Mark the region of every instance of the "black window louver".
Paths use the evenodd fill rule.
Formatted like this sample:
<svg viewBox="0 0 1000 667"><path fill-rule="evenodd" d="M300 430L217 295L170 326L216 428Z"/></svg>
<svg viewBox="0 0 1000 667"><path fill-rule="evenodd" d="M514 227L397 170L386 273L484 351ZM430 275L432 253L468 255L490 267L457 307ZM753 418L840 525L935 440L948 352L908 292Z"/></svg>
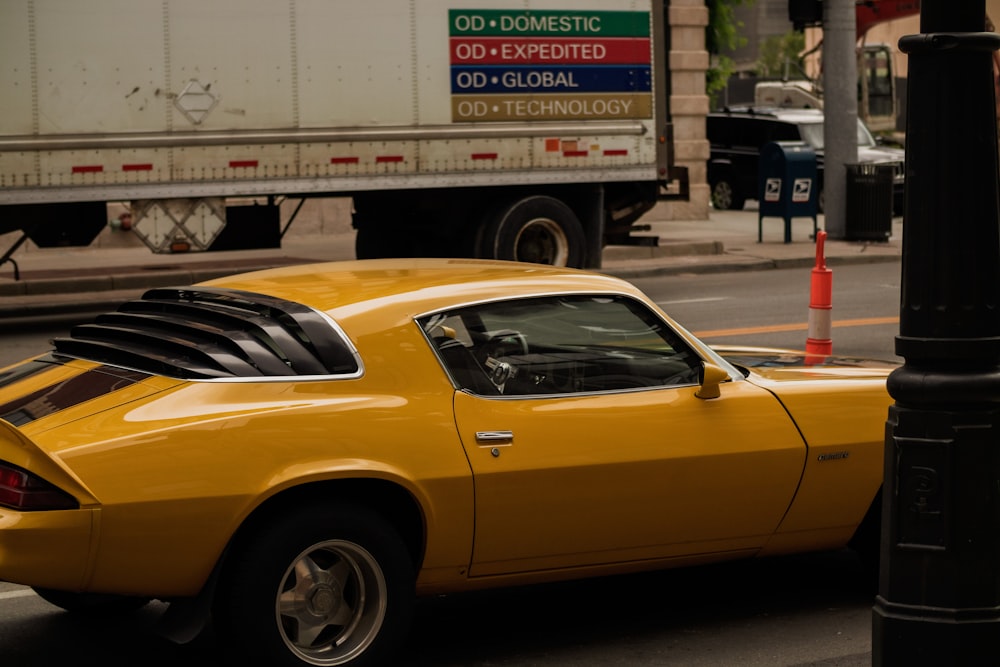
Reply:
<svg viewBox="0 0 1000 667"><path fill-rule="evenodd" d="M68 337L54 339L56 353L173 377L189 379L344 375L356 373L359 369L353 349L331 322L317 311L297 303L241 291L195 287L189 288L160 288L149 290L139 299L126 302L116 311L99 316L94 322L74 327Z"/></svg>

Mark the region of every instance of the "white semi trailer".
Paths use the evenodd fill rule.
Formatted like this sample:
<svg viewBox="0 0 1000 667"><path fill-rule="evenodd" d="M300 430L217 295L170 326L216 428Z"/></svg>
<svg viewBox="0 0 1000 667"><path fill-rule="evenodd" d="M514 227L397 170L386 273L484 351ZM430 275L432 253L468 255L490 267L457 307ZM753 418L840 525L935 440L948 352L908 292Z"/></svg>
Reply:
<svg viewBox="0 0 1000 667"><path fill-rule="evenodd" d="M661 198L687 198L687 171L674 165L669 101L668 30L665 0L147 0L3 0L0 11L0 233L23 232L0 264L28 237L38 245L87 245L107 223L106 202L129 202L134 230L155 253L274 246L294 217L281 221L277 203L283 198L353 196L358 257L425 255L486 257L598 268L604 245L642 242L636 221Z"/></svg>

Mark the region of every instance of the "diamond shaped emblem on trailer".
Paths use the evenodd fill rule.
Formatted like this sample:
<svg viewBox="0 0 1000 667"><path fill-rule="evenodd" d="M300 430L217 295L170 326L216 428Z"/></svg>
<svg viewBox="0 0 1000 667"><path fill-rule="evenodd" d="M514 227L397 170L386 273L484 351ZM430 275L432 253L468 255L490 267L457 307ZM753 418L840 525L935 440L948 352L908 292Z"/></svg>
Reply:
<svg viewBox="0 0 1000 667"><path fill-rule="evenodd" d="M174 102L175 107L191 122L196 125L201 123L218 103L218 98L209 90L210 86L205 86L196 80L192 79L187 84L180 94L178 94Z"/></svg>

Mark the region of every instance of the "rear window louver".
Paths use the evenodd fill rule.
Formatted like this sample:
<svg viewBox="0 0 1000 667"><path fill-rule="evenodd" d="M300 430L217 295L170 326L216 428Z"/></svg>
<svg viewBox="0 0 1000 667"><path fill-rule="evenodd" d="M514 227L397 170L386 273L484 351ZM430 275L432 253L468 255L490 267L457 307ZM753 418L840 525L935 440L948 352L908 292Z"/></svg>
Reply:
<svg viewBox="0 0 1000 667"><path fill-rule="evenodd" d="M73 327L68 338L54 339L55 353L178 378L193 379L347 375L360 372L354 349L331 320L317 311L297 303L241 291L206 288L159 288L147 291L141 298L124 303L117 311L101 315L92 323Z"/></svg>

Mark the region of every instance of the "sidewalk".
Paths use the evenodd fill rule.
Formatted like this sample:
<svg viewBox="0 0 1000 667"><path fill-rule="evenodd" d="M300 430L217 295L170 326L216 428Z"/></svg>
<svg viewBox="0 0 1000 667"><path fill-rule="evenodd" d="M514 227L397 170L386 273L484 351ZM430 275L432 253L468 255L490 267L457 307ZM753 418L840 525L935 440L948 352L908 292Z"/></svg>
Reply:
<svg viewBox="0 0 1000 667"><path fill-rule="evenodd" d="M10 262L0 265L0 318L7 318L110 309L152 287L190 284L230 274L297 263L354 259L354 233L344 226L319 234L306 222L306 233L297 233L294 225L285 236L281 248L271 249L164 255L152 254L132 232L105 230L98 244L83 248L21 249L14 255L20 279L14 279L15 266ZM783 220L774 218L763 220L763 242L757 243L758 211L712 211L708 220L663 220L656 208L642 220L652 228L643 234L660 238L657 246L609 247L604 250L601 272L629 279L652 276L808 267L815 265L816 246L812 240L812 220L794 219L791 243L783 243ZM825 255L827 266L901 260L901 218L893 222L893 236L886 242L826 240ZM0 254L18 237L13 235L0 236Z"/></svg>

